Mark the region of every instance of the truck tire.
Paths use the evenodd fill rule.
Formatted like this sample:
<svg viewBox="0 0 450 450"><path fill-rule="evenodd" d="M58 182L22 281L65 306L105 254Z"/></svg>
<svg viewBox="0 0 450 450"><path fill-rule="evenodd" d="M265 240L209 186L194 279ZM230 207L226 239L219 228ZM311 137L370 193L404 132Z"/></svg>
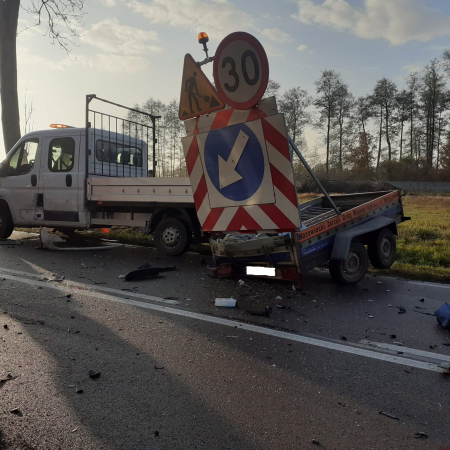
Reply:
<svg viewBox="0 0 450 450"><path fill-rule="evenodd" d="M395 261L396 257L396 238L393 232L388 228L382 228L374 239L368 246L368 251L370 262L374 268L381 269L389 269Z"/></svg>
<svg viewBox="0 0 450 450"><path fill-rule="evenodd" d="M349 251L346 260L330 260L329 267L330 274L335 281L341 284L353 284L357 283L364 278L368 268L369 260L368 253L364 245L360 243L355 242L350 245Z"/></svg>
<svg viewBox="0 0 450 450"><path fill-rule="evenodd" d="M171 217L161 220L157 225L153 234L156 247L161 253L167 256L176 256L185 253L190 247L192 240L192 233L187 223L175 217Z"/></svg>
<svg viewBox="0 0 450 450"><path fill-rule="evenodd" d="M4 203L0 203L0 239L5 239L9 238L13 231L14 227L14 226L9 208Z"/></svg>

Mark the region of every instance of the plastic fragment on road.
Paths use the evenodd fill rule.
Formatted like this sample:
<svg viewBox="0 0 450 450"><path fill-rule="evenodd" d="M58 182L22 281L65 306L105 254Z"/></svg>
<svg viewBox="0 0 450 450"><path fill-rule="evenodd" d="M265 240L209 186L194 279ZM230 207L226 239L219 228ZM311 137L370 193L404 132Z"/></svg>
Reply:
<svg viewBox="0 0 450 450"><path fill-rule="evenodd" d="M424 432L417 432L414 437L417 439L429 438L428 437L428 435Z"/></svg>
<svg viewBox="0 0 450 450"><path fill-rule="evenodd" d="M379 414L382 415L383 415L392 419L396 420L400 420L399 417L398 417L394 415L383 411L379 411Z"/></svg>
<svg viewBox="0 0 450 450"><path fill-rule="evenodd" d="M165 267L154 267L142 268L132 271L128 273L124 277L126 281L132 281L149 277L154 277L158 276L161 272L165 272L172 271L176 270L176 266L169 266Z"/></svg>
<svg viewBox="0 0 450 450"><path fill-rule="evenodd" d="M97 372L93 370L89 370L88 374L90 379L96 379L100 377L101 373L102 372Z"/></svg>
<svg viewBox="0 0 450 450"><path fill-rule="evenodd" d="M444 327L442 328L450 329L450 304L446 302L440 308L435 311L436 318L440 326Z"/></svg>
<svg viewBox="0 0 450 450"><path fill-rule="evenodd" d="M236 307L237 302L235 299L231 298L216 298L215 301L215 306L220 307L225 307L232 308Z"/></svg>

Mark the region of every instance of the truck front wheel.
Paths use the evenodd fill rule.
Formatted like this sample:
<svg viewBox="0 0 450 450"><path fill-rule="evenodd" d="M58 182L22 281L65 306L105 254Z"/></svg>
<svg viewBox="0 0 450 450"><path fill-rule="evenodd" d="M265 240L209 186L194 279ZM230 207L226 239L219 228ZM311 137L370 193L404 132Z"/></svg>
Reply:
<svg viewBox="0 0 450 450"><path fill-rule="evenodd" d="M335 281L341 284L354 284L359 282L365 275L367 271L369 262L368 253L364 245L356 242L350 245L349 252L345 260L330 260L329 266L330 274Z"/></svg>
<svg viewBox="0 0 450 450"><path fill-rule="evenodd" d="M1 203L0 204L0 239L5 239L9 238L13 231L14 227L14 225L12 219L11 214L8 207Z"/></svg>
<svg viewBox="0 0 450 450"><path fill-rule="evenodd" d="M396 257L396 239L394 233L388 228L382 228L374 239L368 246L368 252L370 261L373 267L379 269L389 269L395 261Z"/></svg>
<svg viewBox="0 0 450 450"><path fill-rule="evenodd" d="M177 218L171 217L160 221L156 227L154 233L154 239L156 247L161 253L167 256L176 256L185 253L189 248L192 241L192 233L187 223Z"/></svg>

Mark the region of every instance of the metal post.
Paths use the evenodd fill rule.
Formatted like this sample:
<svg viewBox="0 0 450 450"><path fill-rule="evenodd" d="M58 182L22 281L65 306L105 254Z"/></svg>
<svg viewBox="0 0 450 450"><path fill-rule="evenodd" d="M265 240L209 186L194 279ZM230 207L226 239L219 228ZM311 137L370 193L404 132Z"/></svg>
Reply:
<svg viewBox="0 0 450 450"><path fill-rule="evenodd" d="M85 203L87 203L88 191L88 186L87 181L89 174L89 130L91 126L89 119L89 105L92 99L96 97L95 95L86 95L86 109L85 114L86 112L85 129L85 175L84 173L85 179Z"/></svg>
<svg viewBox="0 0 450 450"><path fill-rule="evenodd" d="M290 136L288 136L288 141L292 148L300 159L302 163L305 167L313 179L317 184L324 195L330 203L337 214L341 214L340 210L339 209L329 195L306 161L294 142Z"/></svg>

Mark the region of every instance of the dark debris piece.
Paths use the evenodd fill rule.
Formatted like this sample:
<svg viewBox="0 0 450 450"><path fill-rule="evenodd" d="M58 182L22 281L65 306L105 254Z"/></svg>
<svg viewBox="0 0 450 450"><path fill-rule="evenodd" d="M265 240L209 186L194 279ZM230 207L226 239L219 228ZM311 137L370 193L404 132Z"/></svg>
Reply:
<svg viewBox="0 0 450 450"><path fill-rule="evenodd" d="M19 408L12 408L14 409L10 410L10 413L21 417L23 416L23 414Z"/></svg>
<svg viewBox="0 0 450 450"><path fill-rule="evenodd" d="M154 277L158 276L161 272L165 272L172 271L176 270L176 266L169 266L165 267L151 267L141 268L130 272L125 275L125 281L132 281L149 277Z"/></svg>
<svg viewBox="0 0 450 450"><path fill-rule="evenodd" d="M84 392L84 390L82 389L76 389L75 393L76 392L78 394L83 394Z"/></svg>
<svg viewBox="0 0 450 450"><path fill-rule="evenodd" d="M4 328L5 330L9 330L9 328L7 324L4 324Z"/></svg>
<svg viewBox="0 0 450 450"><path fill-rule="evenodd" d="M157 439L159 436L159 431L155 430L157 431L154 431L154 434Z"/></svg>
<svg viewBox="0 0 450 450"><path fill-rule="evenodd" d="M395 420L399 420L399 417L398 417L394 415L383 411L379 411L379 414L382 415L383 415L390 418Z"/></svg>
<svg viewBox="0 0 450 450"><path fill-rule="evenodd" d="M101 373L102 372L97 372L93 370L89 370L88 374L89 376L89 378L94 379L98 379L100 377Z"/></svg>
<svg viewBox="0 0 450 450"><path fill-rule="evenodd" d="M342 341L347 341L347 338L345 336L341 335L340 338Z"/></svg>
<svg viewBox="0 0 450 450"><path fill-rule="evenodd" d="M3 382L4 383L11 380L15 379L17 377L12 376L11 374L7 374L6 377L0 378L0 386Z"/></svg>
<svg viewBox="0 0 450 450"><path fill-rule="evenodd" d="M164 366L155 366L157 365L154 366L155 370L163 370L164 368Z"/></svg>
<svg viewBox="0 0 450 450"><path fill-rule="evenodd" d="M399 308L398 314L406 314L406 312L407 312L405 308L401 306L397 306L398 310Z"/></svg>
<svg viewBox="0 0 450 450"><path fill-rule="evenodd" d="M268 307L267 307L263 310L251 310L247 309L246 312L251 315L269 317L269 316L272 312L272 308Z"/></svg>
<svg viewBox="0 0 450 450"><path fill-rule="evenodd" d="M428 437L428 435L426 433L422 432L417 432L414 437L417 439L429 438Z"/></svg>
<svg viewBox="0 0 450 450"><path fill-rule="evenodd" d="M396 339L396 335L395 334L391 334L390 337L390 338L395 339Z"/></svg>

